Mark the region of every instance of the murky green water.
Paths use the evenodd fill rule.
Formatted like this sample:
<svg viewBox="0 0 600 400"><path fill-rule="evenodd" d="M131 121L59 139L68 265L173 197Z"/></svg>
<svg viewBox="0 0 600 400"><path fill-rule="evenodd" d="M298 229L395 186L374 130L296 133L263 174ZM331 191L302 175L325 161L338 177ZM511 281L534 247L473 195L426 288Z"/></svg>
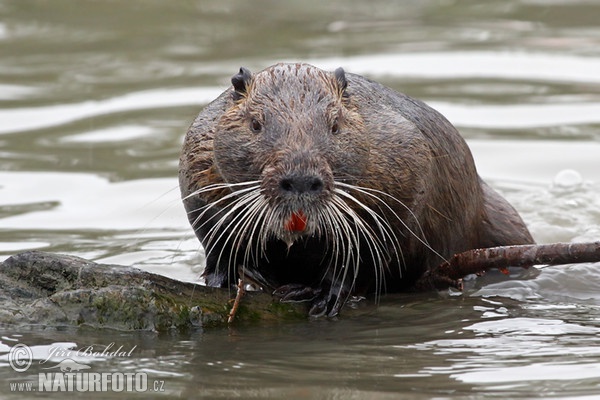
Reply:
<svg viewBox="0 0 600 400"><path fill-rule="evenodd" d="M518 208L539 242L599 240L600 231L600 2L575 0L403 1L177 1L57 1L0 0L0 259L28 248L67 253L100 261L134 265L184 280L195 280L201 270L199 248L179 202L176 176L179 148L186 129L202 106L224 90L241 64L256 71L278 61L304 60L330 70L342 65L347 71L363 74L428 102L447 116L468 139L481 173ZM0 397L32 397L32 393L11 392L11 383L38 382L39 374L67 357L89 366L88 372L147 373L149 395L215 398L361 399L594 398L600 394L600 263L512 272L511 280L493 275L470 281L463 295L443 293L386 297L376 312L356 318L167 335L97 331L0 329ZM31 368L19 374L8 364L8 350L19 342L30 346L35 357ZM101 349L121 347L126 354L100 355ZM103 397L130 397L125 393L103 393ZM51 349L64 349L45 363ZM78 396L73 393L50 393L50 397ZM83 351L93 346L96 356Z"/></svg>

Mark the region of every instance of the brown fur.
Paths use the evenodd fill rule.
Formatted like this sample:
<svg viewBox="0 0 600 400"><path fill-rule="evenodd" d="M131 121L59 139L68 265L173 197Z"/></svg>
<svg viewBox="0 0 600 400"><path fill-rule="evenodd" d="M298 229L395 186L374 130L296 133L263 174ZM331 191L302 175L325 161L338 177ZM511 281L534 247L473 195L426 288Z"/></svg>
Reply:
<svg viewBox="0 0 600 400"><path fill-rule="evenodd" d="M278 293L286 300L311 300L311 315L336 314L349 294L383 289L393 291L408 288L427 270L455 253L474 248L534 242L514 209L478 177L470 151L456 129L440 114L423 103L356 75L326 72L306 64L279 64L253 75L243 69L232 80L234 85L200 113L186 135L180 162L180 187L190 222L208 252L206 275L209 284L224 286L234 282L240 265L265 287L279 288ZM257 182L254 194L256 216L250 216L251 206L236 202L237 191L249 181ZM309 218L304 232L286 232L286 219L299 210ZM328 217L324 210L337 202L336 211L342 218ZM204 190L214 184L241 185ZM345 204L353 216L342 210Z"/></svg>

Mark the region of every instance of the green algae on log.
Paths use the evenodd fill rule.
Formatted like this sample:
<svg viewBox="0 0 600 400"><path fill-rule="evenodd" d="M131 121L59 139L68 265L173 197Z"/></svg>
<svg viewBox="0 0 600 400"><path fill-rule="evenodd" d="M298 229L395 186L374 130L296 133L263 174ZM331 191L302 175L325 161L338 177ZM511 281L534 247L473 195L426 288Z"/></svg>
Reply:
<svg viewBox="0 0 600 400"><path fill-rule="evenodd" d="M135 268L116 265L100 264L73 256L34 251L17 254L0 263L0 324L45 328L50 327L83 326L130 331L134 330L163 331L172 329L183 330L222 326L226 327L234 291L183 282ZM236 314L236 322L262 322L305 319L307 311L303 304L282 304L268 294L261 292L247 292Z"/></svg>

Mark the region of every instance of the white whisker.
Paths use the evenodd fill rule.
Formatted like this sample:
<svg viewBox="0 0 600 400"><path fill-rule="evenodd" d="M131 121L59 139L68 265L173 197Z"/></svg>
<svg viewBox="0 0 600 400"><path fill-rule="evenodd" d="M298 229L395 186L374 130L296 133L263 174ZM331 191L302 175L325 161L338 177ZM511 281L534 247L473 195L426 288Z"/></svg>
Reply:
<svg viewBox="0 0 600 400"><path fill-rule="evenodd" d="M401 201L393 196L380 190L363 187L340 182L336 182L336 185L342 187L356 191L372 198L378 201L378 204L385 206L404 227L408 232L422 244L436 255L443 261L447 262L446 258L430 246L426 239L422 228L418 219L412 210ZM392 200L407 210L412 217L413 217L416 224L421 233L421 236L417 235L399 216L390 205L374 194L375 193L386 197L391 200Z"/></svg>
<svg viewBox="0 0 600 400"><path fill-rule="evenodd" d="M377 190L335 181L327 201L305 210L309 216L310 229L305 238L313 238L323 245L324 253L318 265L322 265L321 284L327 286L325 296L335 296L336 308L344 304L355 289L362 264L372 264L376 296L377 300L386 286L386 274L392 261L399 266L400 277L405 263L399 236L403 233L387 219L386 215L393 217L405 231L442 258L437 252L428 245L422 229L414 213L401 201L386 193ZM231 191L189 212L197 214L192 225L198 232L202 231L204 245L208 256L216 257L216 268L225 264L230 274L240 268L255 268L259 275L262 262L268 262L267 246L274 240L285 238L288 234L284 227L290 213L285 208L276 206L266 197L259 180L232 184L213 184L197 190L185 197L202 196L214 191L227 190ZM397 203L413 217L420 235L416 234L392 206ZM292 242L301 237L290 235L288 252ZM234 282L234 277L228 275L229 282Z"/></svg>

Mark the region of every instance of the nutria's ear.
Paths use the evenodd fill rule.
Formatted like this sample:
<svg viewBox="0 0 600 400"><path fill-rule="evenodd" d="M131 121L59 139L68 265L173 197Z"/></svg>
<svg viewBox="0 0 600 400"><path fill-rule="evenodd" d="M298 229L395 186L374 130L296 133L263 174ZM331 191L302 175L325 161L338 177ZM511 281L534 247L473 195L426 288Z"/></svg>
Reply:
<svg viewBox="0 0 600 400"><path fill-rule="evenodd" d="M341 67L335 70L334 75L338 86L339 92L342 97L348 97L346 92L347 84L348 84L346 78L344 69Z"/></svg>
<svg viewBox="0 0 600 400"><path fill-rule="evenodd" d="M248 88L252 79L252 74L247 68L241 67L238 73L231 78L231 81L234 88L233 97L236 101L246 96Z"/></svg>

